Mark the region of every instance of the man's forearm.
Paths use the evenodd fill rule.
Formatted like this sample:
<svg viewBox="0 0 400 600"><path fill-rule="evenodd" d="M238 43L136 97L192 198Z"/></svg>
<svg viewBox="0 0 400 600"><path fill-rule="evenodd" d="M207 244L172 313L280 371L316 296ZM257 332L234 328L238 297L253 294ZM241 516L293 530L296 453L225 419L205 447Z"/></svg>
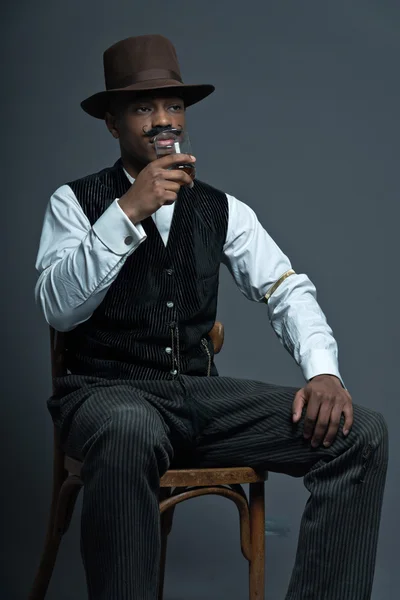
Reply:
<svg viewBox="0 0 400 600"><path fill-rule="evenodd" d="M82 272L82 267L88 255L83 246L79 246L57 263L52 265L40 275L35 288L35 298L42 311L47 323L59 331L68 331L90 318L103 299L109 287L117 275L125 260L122 256L101 280L101 274L95 268L95 261L90 260Z"/></svg>
<svg viewBox="0 0 400 600"><path fill-rule="evenodd" d="M35 290L36 301L41 308L47 322L59 331L68 331L89 318L100 303L128 257L146 237L143 230L130 223L116 201L109 207L92 227L77 202L69 186L63 186L51 199L46 212L36 265L39 277Z"/></svg>

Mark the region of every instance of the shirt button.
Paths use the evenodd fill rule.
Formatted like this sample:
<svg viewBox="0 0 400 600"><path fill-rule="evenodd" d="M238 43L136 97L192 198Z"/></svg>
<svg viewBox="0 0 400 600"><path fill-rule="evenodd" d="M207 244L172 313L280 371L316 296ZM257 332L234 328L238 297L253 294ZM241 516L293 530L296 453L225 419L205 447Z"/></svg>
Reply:
<svg viewBox="0 0 400 600"><path fill-rule="evenodd" d="M174 376L177 375L177 370L175 369L173 370L172 371L171 369L170 374Z"/></svg>
<svg viewBox="0 0 400 600"><path fill-rule="evenodd" d="M173 308L174 304L172 301L168 301L167 303L167 307L169 308Z"/></svg>
<svg viewBox="0 0 400 600"><path fill-rule="evenodd" d="M124 242L127 246L128 245L132 244L133 240L133 237L131 236L127 236L126 238L125 236Z"/></svg>
<svg viewBox="0 0 400 600"><path fill-rule="evenodd" d="M171 347L167 347L166 346L165 351L167 354L171 354L172 353L172 349Z"/></svg>

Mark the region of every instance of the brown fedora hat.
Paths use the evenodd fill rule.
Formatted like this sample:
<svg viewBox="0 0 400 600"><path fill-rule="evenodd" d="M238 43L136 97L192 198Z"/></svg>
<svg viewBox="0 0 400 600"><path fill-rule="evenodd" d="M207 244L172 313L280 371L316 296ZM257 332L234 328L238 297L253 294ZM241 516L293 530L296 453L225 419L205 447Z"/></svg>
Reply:
<svg viewBox="0 0 400 600"><path fill-rule="evenodd" d="M188 85L183 83L176 51L172 43L162 35L142 35L144 36L131 37L118 42L104 52L103 59L106 90L95 94L84 100L81 104L82 109L93 117L104 119L106 113L109 109L110 97L125 92L135 93L158 90L170 90L184 100L186 106L190 106L210 95L216 89L211 85Z"/></svg>

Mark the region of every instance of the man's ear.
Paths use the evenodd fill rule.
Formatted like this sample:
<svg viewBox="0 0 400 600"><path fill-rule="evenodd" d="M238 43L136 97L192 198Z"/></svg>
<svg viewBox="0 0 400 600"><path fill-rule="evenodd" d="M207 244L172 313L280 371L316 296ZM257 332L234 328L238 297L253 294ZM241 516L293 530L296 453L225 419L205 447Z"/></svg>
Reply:
<svg viewBox="0 0 400 600"><path fill-rule="evenodd" d="M120 136L118 126L118 121L116 117L110 113L106 111L105 118L106 126L112 135L115 139L119 139Z"/></svg>

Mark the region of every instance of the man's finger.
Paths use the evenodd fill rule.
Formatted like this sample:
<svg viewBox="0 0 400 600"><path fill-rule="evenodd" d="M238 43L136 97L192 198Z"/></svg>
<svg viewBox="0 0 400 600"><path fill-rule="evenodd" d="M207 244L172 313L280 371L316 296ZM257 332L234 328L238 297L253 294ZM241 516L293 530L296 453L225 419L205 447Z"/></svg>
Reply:
<svg viewBox="0 0 400 600"><path fill-rule="evenodd" d="M302 411L306 401L304 390L304 388L302 388L296 393L295 398L293 402L292 409L292 415L293 413L292 419L294 423L298 422L302 414Z"/></svg>
<svg viewBox="0 0 400 600"><path fill-rule="evenodd" d="M312 437L316 424L320 407L320 402L314 397L309 400L308 405L307 411L304 420L304 429L303 434L305 439L308 439Z"/></svg>
<svg viewBox="0 0 400 600"><path fill-rule="evenodd" d="M343 433L344 435L348 435L353 424L353 407L351 403L349 402L350 403L346 403L343 409L343 412L345 416L345 420L343 428Z"/></svg>
<svg viewBox="0 0 400 600"><path fill-rule="evenodd" d="M167 181L175 181L181 184L190 186L191 183L193 183L192 179L184 170L180 169L172 169L170 170L163 170L162 175L163 179Z"/></svg>
<svg viewBox="0 0 400 600"><path fill-rule="evenodd" d="M312 447L316 447L320 445L327 431L330 421L332 409L332 405L325 403L321 405L320 404L320 408L311 443Z"/></svg>
<svg viewBox="0 0 400 600"><path fill-rule="evenodd" d="M172 191L176 193L179 193L181 186L179 183L171 180L171 181L165 180L167 181L163 182L163 188L167 191Z"/></svg>
<svg viewBox="0 0 400 600"><path fill-rule="evenodd" d="M329 447L333 442L337 434L340 423L342 412L342 407L338 405L335 405L331 413L330 421L328 430L323 443L324 447Z"/></svg>
<svg viewBox="0 0 400 600"><path fill-rule="evenodd" d="M177 199L178 196L177 193L171 190L166 190L164 198L165 198L164 203L164 204L169 205L173 204Z"/></svg>

